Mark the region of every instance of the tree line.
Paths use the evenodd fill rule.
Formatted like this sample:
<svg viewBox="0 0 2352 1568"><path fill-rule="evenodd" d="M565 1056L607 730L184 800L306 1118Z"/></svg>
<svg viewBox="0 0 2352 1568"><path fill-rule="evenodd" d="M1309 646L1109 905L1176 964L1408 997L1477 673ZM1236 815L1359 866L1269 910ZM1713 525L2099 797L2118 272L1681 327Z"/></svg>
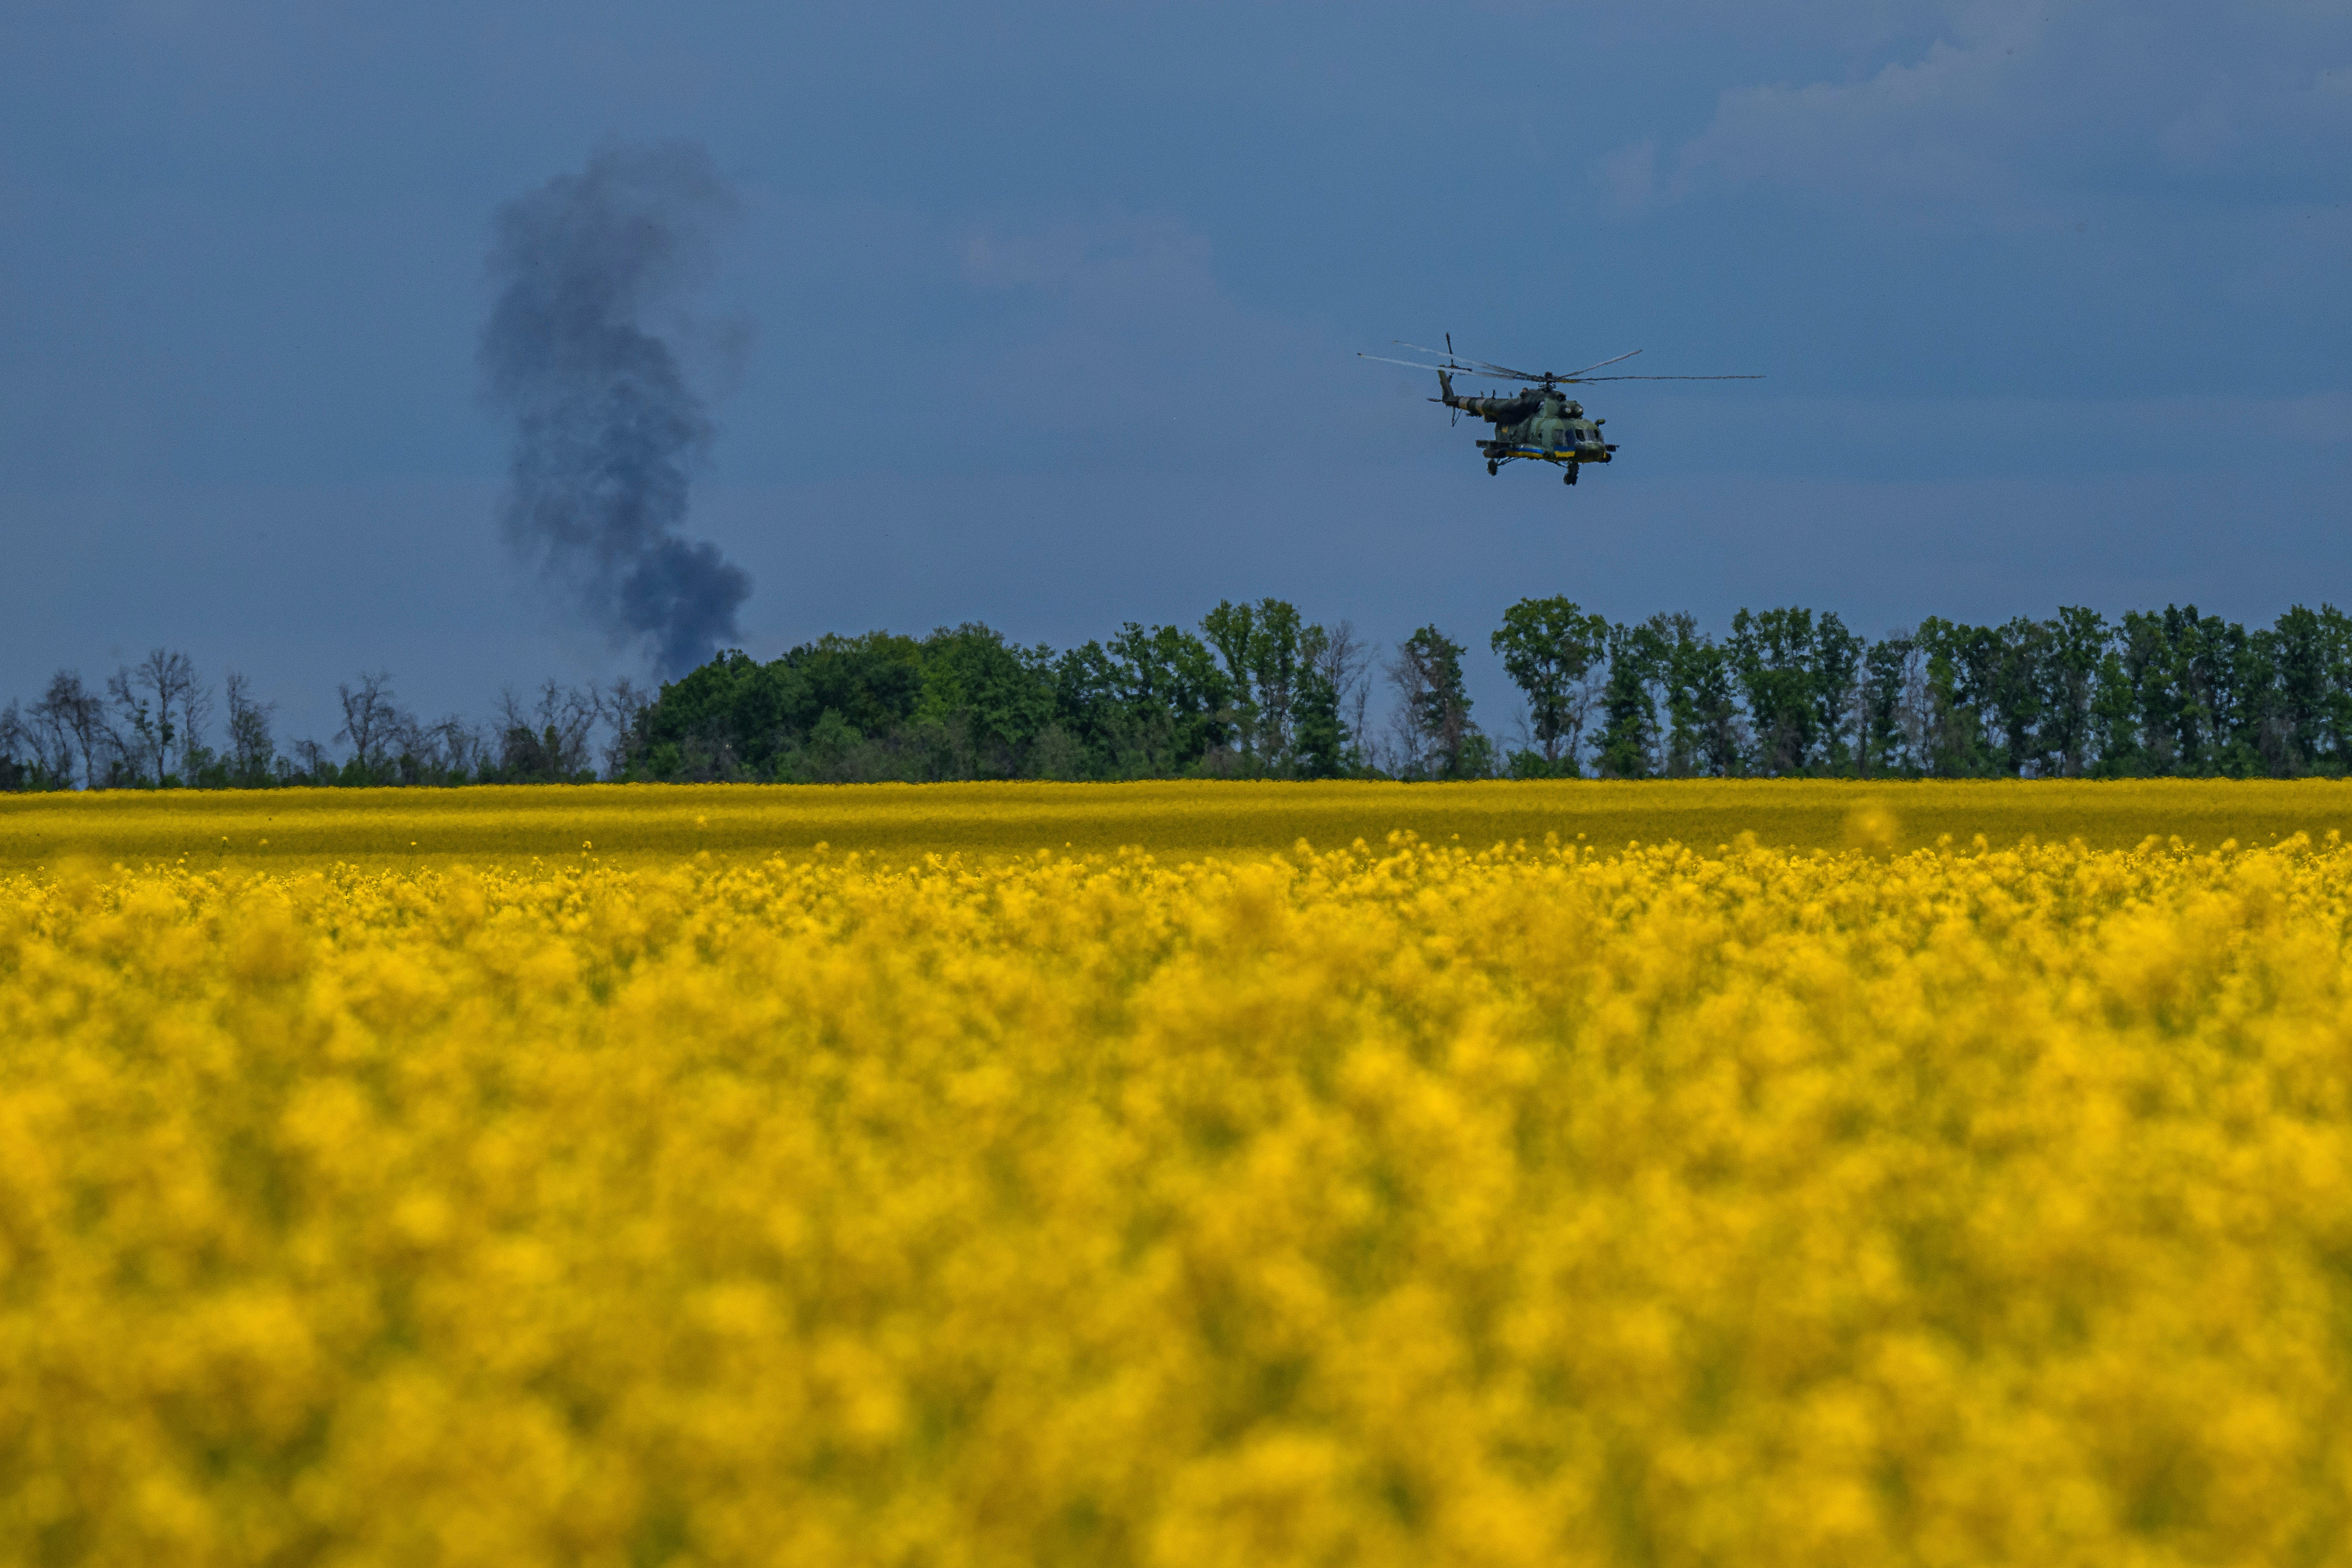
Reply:
<svg viewBox="0 0 2352 1568"><path fill-rule="evenodd" d="M1850 631L1836 616L1792 608L1738 613L1722 641L1701 635L1686 615L1615 626L1555 599L1517 605L1492 640L1528 699L1538 754L1513 756L1510 770L1636 777L1711 775L1946 777L2342 776L2352 761L2352 620L2332 606L2293 608L2259 630L2185 606L2125 614L2114 623L2089 608L2063 606L2053 617L1979 626L1934 617L1872 642Z"/></svg>
<svg viewBox="0 0 2352 1568"><path fill-rule="evenodd" d="M504 692L487 725L453 715L427 722L398 701L389 672L366 673L336 688L342 723L331 739L341 754L310 739L281 745L276 735L276 704L257 699L247 677L229 670L216 692L184 651L159 649L93 687L75 670L58 671L37 700L0 707L0 789L243 788L590 782L620 765L608 745L600 758L593 741L616 717L644 709L651 697L624 679L609 688L571 688L550 680L530 698Z"/></svg>
<svg viewBox="0 0 2352 1568"><path fill-rule="evenodd" d="M505 693L490 722L423 721L399 703L383 672L339 687L338 753L308 740L279 750L272 709L233 672L215 696L184 653L160 649L96 689L60 670L38 700L0 708L0 787L14 789L476 784L593 780L828 782L1209 777L1431 779L1746 776L1955 777L2342 776L2352 763L2352 620L2333 607L2294 607L2258 630L2182 605L2107 618L2082 606L1985 626L1931 617L1872 641L1831 614L1797 607L1738 612L1721 638L1678 613L1622 624L1554 596L1517 602L1486 639L1522 702L1494 732L1475 719L1463 665L1470 647L1427 625L1383 653L1345 623L1311 624L1287 601L1222 602L1192 628L1128 623L1113 637L1068 649L1018 645L979 623L909 635L826 636L765 663L731 650L658 689L543 686L529 698Z"/></svg>

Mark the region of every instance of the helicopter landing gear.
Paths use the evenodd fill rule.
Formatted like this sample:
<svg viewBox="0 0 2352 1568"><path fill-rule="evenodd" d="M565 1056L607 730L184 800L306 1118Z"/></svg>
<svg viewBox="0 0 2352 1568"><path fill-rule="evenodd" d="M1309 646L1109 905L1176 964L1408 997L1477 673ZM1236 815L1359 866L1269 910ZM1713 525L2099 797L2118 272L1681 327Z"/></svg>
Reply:
<svg viewBox="0 0 2352 1568"><path fill-rule="evenodd" d="M1564 484L1574 486L1578 481L1578 466L1571 464L1567 468L1563 480Z"/></svg>
<svg viewBox="0 0 2352 1568"><path fill-rule="evenodd" d="M1486 464L1486 470L1491 477L1496 475L1498 471L1498 463L1491 458Z"/></svg>

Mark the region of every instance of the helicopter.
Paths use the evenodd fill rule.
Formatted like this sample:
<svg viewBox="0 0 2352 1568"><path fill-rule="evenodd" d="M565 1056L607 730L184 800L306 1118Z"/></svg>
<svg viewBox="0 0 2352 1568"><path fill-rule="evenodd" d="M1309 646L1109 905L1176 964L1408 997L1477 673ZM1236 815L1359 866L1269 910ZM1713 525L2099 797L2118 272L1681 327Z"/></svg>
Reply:
<svg viewBox="0 0 2352 1568"><path fill-rule="evenodd" d="M1594 381L1763 379L1760 375L1592 375L1588 373L1630 359L1643 351L1635 350L1570 373L1529 373L1486 362L1456 358L1448 332L1444 352L1398 340L1396 344L1445 363L1433 364L1361 353L1358 357L1436 372L1442 395L1431 399L1453 410L1454 422L1465 411L1496 426L1495 437L1477 441L1490 476L1513 460L1539 460L1565 467L1564 484L1575 485L1581 464L1612 462L1618 445L1605 441L1599 428L1606 419L1588 417L1580 403L1565 395L1559 388ZM1453 375L1527 383L1529 388L1508 396L1463 396L1454 392Z"/></svg>

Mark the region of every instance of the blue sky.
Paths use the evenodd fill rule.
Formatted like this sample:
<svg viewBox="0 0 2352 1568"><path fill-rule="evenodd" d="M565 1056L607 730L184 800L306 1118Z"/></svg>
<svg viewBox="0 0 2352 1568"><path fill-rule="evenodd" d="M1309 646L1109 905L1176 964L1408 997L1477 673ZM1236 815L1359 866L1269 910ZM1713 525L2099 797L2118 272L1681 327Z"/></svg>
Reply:
<svg viewBox="0 0 2352 1568"><path fill-rule="evenodd" d="M252 675L289 734L328 734L334 680L387 667L412 707L485 714L499 686L643 671L541 594L504 554L496 523L505 450L476 366L491 213L608 144L696 139L737 189L739 208L674 333L719 424L688 522L752 574L743 641L762 658L821 632L982 621L1058 645L1269 593L1387 640L1432 619L1473 647L1482 718L1510 708L1484 637L1516 597L1561 592L1619 618L1686 608L1718 630L1740 605L1832 607L1870 635L1933 613L1978 619L2180 601L2263 622L2290 602L2348 601L2352 480L2352 4L1255 4L801 6L0 1L0 695L28 696L60 664L96 677L162 643ZM1573 490L1524 468L1492 479L1416 374L1353 357L1444 331L1487 358L1571 365L1639 347L1651 372L1759 372L1765 382L1594 389L1620 458Z"/></svg>

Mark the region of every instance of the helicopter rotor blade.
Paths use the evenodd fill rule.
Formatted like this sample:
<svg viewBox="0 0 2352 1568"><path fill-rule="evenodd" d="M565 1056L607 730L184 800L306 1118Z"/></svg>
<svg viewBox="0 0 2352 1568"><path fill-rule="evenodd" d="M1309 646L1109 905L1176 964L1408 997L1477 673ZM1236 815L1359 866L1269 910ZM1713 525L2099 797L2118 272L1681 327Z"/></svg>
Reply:
<svg viewBox="0 0 2352 1568"><path fill-rule="evenodd" d="M1421 370L1432 370L1454 374L1469 374L1466 367L1455 365L1434 365L1405 361L1386 356L1371 355L1359 352L1358 357L1377 362L1402 365Z"/></svg>
<svg viewBox="0 0 2352 1568"><path fill-rule="evenodd" d="M1463 356L1449 349L1444 353L1450 363L1446 368L1464 370L1490 374L1507 376L1528 382L1541 382L1545 376ZM1395 344L1436 356L1441 352L1435 349L1392 339Z"/></svg>
<svg viewBox="0 0 2352 1568"><path fill-rule="evenodd" d="M1607 377L1586 377L1571 378L1579 382L1608 382L1630 380L1657 381L1662 380L1718 380L1739 379L1766 379L1762 374L1745 374L1741 375L1622 375Z"/></svg>
<svg viewBox="0 0 2352 1568"><path fill-rule="evenodd" d="M1540 382L1548 378L1540 374L1522 371L1487 362L1464 359L1465 366L1484 374L1508 377L1528 382Z"/></svg>
<svg viewBox="0 0 2352 1568"><path fill-rule="evenodd" d="M1557 379L1567 380L1582 376L1588 372L1633 357L1644 351L1637 349L1570 373Z"/></svg>
<svg viewBox="0 0 2352 1568"><path fill-rule="evenodd" d="M1542 379L1516 373L1482 368L1465 363L1444 364L1430 364L1359 353L1359 357L1377 362L1403 365L1414 369L1434 371L1476 378L1507 378L1533 382Z"/></svg>
<svg viewBox="0 0 2352 1568"><path fill-rule="evenodd" d="M1649 374L1623 374L1609 376L1593 376L1581 374L1540 375L1477 362L1458 362L1445 364L1434 364L1359 353L1359 358L1411 368L1473 377L1513 380L1529 384L1563 385L1633 380L1649 381L1684 381L1766 379L1761 374L1703 375ZM1618 363L1614 359L1602 364Z"/></svg>

